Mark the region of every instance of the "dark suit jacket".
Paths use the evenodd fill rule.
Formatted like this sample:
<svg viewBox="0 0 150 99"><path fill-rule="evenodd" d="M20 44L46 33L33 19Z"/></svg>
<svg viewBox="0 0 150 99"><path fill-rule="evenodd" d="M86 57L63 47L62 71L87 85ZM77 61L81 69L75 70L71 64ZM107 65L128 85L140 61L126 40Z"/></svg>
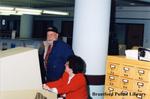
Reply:
<svg viewBox="0 0 150 99"><path fill-rule="evenodd" d="M45 73L43 61L44 62L43 56L44 54L44 49L40 49L39 51L40 55L39 55L40 57L39 58L41 62L40 61L42 71L41 69L41 71L43 82L46 82L58 80L62 75L64 71L65 67L66 66L64 66L69 56L73 55L74 54L73 51L69 45L60 40L58 40L54 42L53 45L52 50L48 58L47 68L47 72ZM44 81L43 75L44 76L46 76L47 80L48 81Z"/></svg>

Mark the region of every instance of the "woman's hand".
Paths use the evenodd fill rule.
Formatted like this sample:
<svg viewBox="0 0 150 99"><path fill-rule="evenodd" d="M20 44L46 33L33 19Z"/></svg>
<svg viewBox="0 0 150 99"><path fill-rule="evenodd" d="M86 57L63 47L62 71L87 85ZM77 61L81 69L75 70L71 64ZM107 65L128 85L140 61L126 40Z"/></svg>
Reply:
<svg viewBox="0 0 150 99"><path fill-rule="evenodd" d="M44 90L45 90L56 93L57 95L58 92L56 88L50 88L45 84L42 85L42 86Z"/></svg>
<svg viewBox="0 0 150 99"><path fill-rule="evenodd" d="M43 89L48 90L50 90L50 88L45 84L42 85Z"/></svg>

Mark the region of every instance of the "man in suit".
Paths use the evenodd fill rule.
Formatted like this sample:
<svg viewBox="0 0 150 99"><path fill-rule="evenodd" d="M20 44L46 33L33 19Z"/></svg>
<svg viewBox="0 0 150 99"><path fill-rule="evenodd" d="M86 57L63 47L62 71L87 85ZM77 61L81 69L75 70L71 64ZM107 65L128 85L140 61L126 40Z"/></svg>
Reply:
<svg viewBox="0 0 150 99"><path fill-rule="evenodd" d="M64 66L69 56L73 55L74 54L73 51L70 46L61 40L58 39L59 34L56 27L48 27L47 32L47 37L46 41L43 41L43 43L40 48L39 51L39 55L41 70L42 81L43 83L48 82L55 81L59 79L62 75L65 69L65 66Z"/></svg>

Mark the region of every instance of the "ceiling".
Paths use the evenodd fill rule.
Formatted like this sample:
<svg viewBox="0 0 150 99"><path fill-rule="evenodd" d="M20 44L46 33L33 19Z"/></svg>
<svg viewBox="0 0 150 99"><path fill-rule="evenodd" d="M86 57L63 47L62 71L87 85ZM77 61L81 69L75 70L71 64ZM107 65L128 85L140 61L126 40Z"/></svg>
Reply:
<svg viewBox="0 0 150 99"><path fill-rule="evenodd" d="M0 5L6 6L10 6L25 7L30 7L34 8L47 9L57 10L68 11L72 12L75 4L74 5L75 1L76 0L0 0ZM111 0L115 2L116 6L150 6L150 0Z"/></svg>
<svg viewBox="0 0 150 99"><path fill-rule="evenodd" d="M150 0L113 0L116 1L116 6L150 6Z"/></svg>
<svg viewBox="0 0 150 99"><path fill-rule="evenodd" d="M73 7L74 5L74 0L0 0L0 5L8 5L22 7L27 7L40 8L44 8L59 7Z"/></svg>

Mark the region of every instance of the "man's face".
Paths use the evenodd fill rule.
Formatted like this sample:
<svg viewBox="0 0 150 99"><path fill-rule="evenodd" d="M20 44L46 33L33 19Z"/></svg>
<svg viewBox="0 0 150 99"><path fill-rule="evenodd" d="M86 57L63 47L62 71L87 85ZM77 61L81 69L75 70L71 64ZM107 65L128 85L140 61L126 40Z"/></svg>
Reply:
<svg viewBox="0 0 150 99"><path fill-rule="evenodd" d="M48 31L47 34L47 41L54 41L58 39L58 34L52 31Z"/></svg>

